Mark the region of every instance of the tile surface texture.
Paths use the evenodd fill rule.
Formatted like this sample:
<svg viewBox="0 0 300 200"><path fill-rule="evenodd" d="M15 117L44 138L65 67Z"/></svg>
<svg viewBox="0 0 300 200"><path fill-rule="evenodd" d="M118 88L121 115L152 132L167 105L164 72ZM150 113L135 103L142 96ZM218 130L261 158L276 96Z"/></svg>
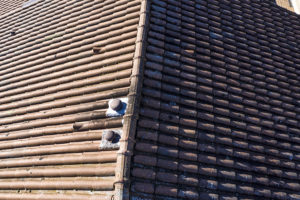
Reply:
<svg viewBox="0 0 300 200"><path fill-rule="evenodd" d="M120 130L123 126L123 115L115 117L107 117L108 101L115 98L123 98L128 95L132 70L141 0L72 0L68 1L44 0L0 16L0 23L0 172L0 199L11 200L21 199L32 200L78 200L111 199L114 192L114 188L118 146L114 145L109 148L100 149L102 133L111 129Z"/></svg>
<svg viewBox="0 0 300 200"><path fill-rule="evenodd" d="M123 175L130 173L130 199L173 200L177 199L220 200L300 200L300 78L300 16L277 5L275 1L265 0L149 0L150 6L149 19L142 9L141 0L77 0L65 1L43 0L26 7L17 9L23 2L0 3L0 20L0 200L58 200L75 200L112 199L117 186L122 194ZM134 86L141 88L139 84L139 67L143 65L144 69L141 102L139 112L111 117L107 116L108 102L115 98L128 98L130 111L138 110L138 101L134 101L139 95ZM135 128L134 122L130 124L131 118L138 118L136 136L127 135L119 150L116 144L109 148L100 148L102 134L112 129L120 131ZM147 43L145 59L142 50L145 39ZM133 152L127 149L135 141ZM131 162L124 157L132 154ZM149 26L145 26L142 21L149 21ZM143 29L149 29L146 36Z"/></svg>
<svg viewBox="0 0 300 200"><path fill-rule="evenodd" d="M136 143L131 168L131 199L151 199L160 200L171 199L228 200L264 200L268 199L287 200L300 200L300 178L300 75L300 18L296 14L276 5L275 1L261 0L151 0L150 23L147 41L147 48L141 107L136 136Z"/></svg>
<svg viewBox="0 0 300 200"><path fill-rule="evenodd" d="M1 15L2 15L12 12L14 10L22 7L23 3L27 1L28 0L1 0L0 3L0 18L1 20Z"/></svg>

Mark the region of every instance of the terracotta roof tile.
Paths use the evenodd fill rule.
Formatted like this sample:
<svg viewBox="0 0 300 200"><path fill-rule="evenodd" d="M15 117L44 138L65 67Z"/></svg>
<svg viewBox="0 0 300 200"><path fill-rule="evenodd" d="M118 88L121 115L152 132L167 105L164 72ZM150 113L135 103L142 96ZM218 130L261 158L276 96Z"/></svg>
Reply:
<svg viewBox="0 0 300 200"><path fill-rule="evenodd" d="M12 12L13 10L20 9L25 1L26 2L28 1L26 0L14 0L10 1L4 1L0 3L0 15L5 15L6 17L6 14Z"/></svg>
<svg viewBox="0 0 300 200"><path fill-rule="evenodd" d="M21 9L22 1L0 1L0 47L1 51L0 58L0 99L1 105L0 132L7 132L2 138L0 156L4 158L2 167L9 169L6 179L0 182L0 198L5 199L111 199L115 189L117 160L118 155L120 134L123 127L123 114L118 113L112 118L108 112L111 99L121 99L123 105L133 81L132 75L134 63L133 59L135 54L141 1L118 1L91 1L87 0L73 1L54 1L46 0L24 5ZM113 130L115 135L114 142L110 143L104 137L108 130ZM136 156L134 160L143 162L141 157ZM140 191L145 191L149 188L139 187ZM149 143L148 152L153 148ZM141 174L138 168L135 174ZM150 115L146 108L145 115ZM11 179L16 184L10 185ZM153 135L147 138L154 140ZM150 113L155 119L155 113ZM28 193L29 188L33 193Z"/></svg>

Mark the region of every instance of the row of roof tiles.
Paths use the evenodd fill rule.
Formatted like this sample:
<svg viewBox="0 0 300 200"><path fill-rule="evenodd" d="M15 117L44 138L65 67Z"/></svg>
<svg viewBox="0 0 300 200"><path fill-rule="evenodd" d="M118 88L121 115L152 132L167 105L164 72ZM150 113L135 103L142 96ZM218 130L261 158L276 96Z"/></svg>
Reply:
<svg viewBox="0 0 300 200"><path fill-rule="evenodd" d="M297 40L299 29L298 17L294 14L289 13L272 2L262 1L226 1L206 1L200 0L166 1L152 0L151 13L146 56L143 96L138 126L134 160L132 170L132 196L150 199L241 199L298 199L299 161L299 110L297 109L299 96L299 60Z"/></svg>

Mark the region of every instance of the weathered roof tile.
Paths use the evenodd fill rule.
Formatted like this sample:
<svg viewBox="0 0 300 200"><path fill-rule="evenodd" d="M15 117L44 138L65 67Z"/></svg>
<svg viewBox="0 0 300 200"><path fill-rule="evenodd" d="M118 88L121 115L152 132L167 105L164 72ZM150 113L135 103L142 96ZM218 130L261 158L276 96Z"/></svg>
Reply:
<svg viewBox="0 0 300 200"><path fill-rule="evenodd" d="M177 1L169 0L163 3L153 1L152 12L154 22L150 21L148 41L156 40L157 54L165 54L156 58L152 55L156 50L152 47L145 53L150 56L147 62L156 63L153 67L146 65L146 78L143 84L160 91L150 90L145 87L144 98L155 98L160 107L142 103L143 110L148 107L159 112L161 117L154 123L149 121L150 114L141 116L139 128L157 130L160 140L158 144L153 140L153 144L161 146L161 154L150 153L152 157L163 156L162 163L165 173L174 173L178 179L168 183L167 193L159 192L157 196L177 198L206 199L240 199L240 200L273 198L284 199L296 199L297 187L294 180L298 178L298 142L299 130L297 102L299 89L297 77L299 73L296 65L299 61L297 51L298 16L279 8L272 2L227 0L217 1ZM162 78L147 75L149 69L161 71ZM160 80L162 87L149 81L147 78ZM164 33L166 37L159 37L151 32ZM136 153L146 151L137 149L139 145L137 142ZM162 24L159 28L154 23ZM143 125L148 122L152 125Z"/></svg>

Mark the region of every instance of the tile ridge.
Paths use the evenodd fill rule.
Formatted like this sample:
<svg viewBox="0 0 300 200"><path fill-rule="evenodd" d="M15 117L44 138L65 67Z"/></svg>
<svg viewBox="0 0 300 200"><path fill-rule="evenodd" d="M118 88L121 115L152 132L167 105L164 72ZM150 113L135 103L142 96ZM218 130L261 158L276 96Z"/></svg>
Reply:
<svg viewBox="0 0 300 200"><path fill-rule="evenodd" d="M2 14L0 14L0 22L1 22L0 24L2 27L1 23L6 20L15 16L16 14L17 16L19 11L20 12L25 9L28 10L34 8L33 6L37 4L42 2L42 0L33 0L35 1L31 0L23 0L18 7L15 8L10 10L11 11L5 12ZM32 2L31 3L31 4L24 5L30 1L34 1Z"/></svg>
<svg viewBox="0 0 300 200"><path fill-rule="evenodd" d="M141 0L141 5L139 23L137 28L138 30L136 39L135 54L134 52L132 73L130 79L130 83L131 81L128 97L128 107L127 112L124 117L123 130L123 135L120 142L120 150L118 151L116 172L115 193L114 200L129 200L130 176L130 171L131 157L133 153L134 146L135 140L136 126L138 118L140 106L141 93L143 81L144 61L145 56L146 52L146 43L147 31L149 24L149 10L150 8L148 0Z"/></svg>
<svg viewBox="0 0 300 200"><path fill-rule="evenodd" d="M23 9L23 7L20 7L16 8L4 13L5 14L0 15L0 21L4 19L5 18L6 18L12 14L13 13L15 13Z"/></svg>

